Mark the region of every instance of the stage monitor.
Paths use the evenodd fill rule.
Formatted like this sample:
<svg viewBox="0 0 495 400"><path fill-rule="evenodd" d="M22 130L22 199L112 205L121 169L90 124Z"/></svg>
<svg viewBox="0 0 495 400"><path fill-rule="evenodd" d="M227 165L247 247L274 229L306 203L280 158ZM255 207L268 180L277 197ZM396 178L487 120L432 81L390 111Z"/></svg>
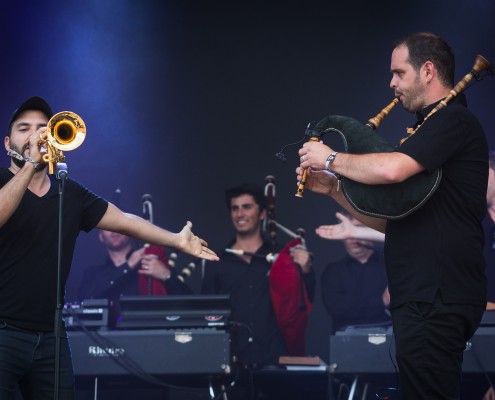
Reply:
<svg viewBox="0 0 495 400"><path fill-rule="evenodd" d="M227 325L231 310L230 295L169 295L167 296L121 296L119 300L119 316L116 327L120 329L178 328L204 328L208 327L221 328Z"/></svg>

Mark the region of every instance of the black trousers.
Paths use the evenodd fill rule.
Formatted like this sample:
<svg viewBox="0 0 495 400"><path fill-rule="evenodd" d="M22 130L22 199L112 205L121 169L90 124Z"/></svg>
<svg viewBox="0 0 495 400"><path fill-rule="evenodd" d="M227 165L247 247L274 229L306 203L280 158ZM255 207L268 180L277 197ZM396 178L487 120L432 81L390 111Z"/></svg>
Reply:
<svg viewBox="0 0 495 400"><path fill-rule="evenodd" d="M13 399L18 384L25 400L52 400L54 396L54 383L55 375L54 371L55 361L55 337L53 333L38 332L21 329L0 321L0 399ZM60 342L60 361L59 396L60 400L74 400L74 377L68 340L65 332Z"/></svg>
<svg viewBox="0 0 495 400"><path fill-rule="evenodd" d="M391 310L396 348L396 356L399 369L401 400L408 400L448 400L459 399L463 354L466 343L473 335L479 324L485 307L466 304L445 304L439 292L433 303L411 302Z"/></svg>

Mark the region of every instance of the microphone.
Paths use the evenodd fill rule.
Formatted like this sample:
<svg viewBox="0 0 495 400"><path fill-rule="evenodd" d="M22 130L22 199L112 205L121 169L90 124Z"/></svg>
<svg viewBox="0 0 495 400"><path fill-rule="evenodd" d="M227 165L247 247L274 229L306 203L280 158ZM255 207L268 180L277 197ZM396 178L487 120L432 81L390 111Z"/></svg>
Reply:
<svg viewBox="0 0 495 400"><path fill-rule="evenodd" d="M66 163L60 163L60 162L56 164L56 179L60 180L65 179L68 177L68 168Z"/></svg>

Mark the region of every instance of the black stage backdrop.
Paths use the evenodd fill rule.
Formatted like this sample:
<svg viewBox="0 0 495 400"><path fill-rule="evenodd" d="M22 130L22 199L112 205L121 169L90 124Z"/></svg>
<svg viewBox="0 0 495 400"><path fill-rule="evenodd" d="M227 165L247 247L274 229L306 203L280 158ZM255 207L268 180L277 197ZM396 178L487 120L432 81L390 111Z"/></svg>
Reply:
<svg viewBox="0 0 495 400"><path fill-rule="evenodd" d="M433 31L444 37L455 49L457 60L456 82L470 70L478 52L495 63L495 3L489 0L392 2L230 1L19 0L2 4L0 22L2 62L0 116L6 134L7 121L14 107L31 95L45 96L55 111L70 110L80 114L87 124L87 139L79 149L66 154L71 176L110 201L116 188L122 189L120 204L125 211L142 214L141 196L146 193L153 195L155 223L177 232L188 219L193 220L195 233L207 239L213 248L220 249L233 234L223 198L225 188L248 181L263 185L267 174L277 177L277 220L294 231L300 227L306 229L308 246L314 253L317 274L329 262L344 256L342 244L319 239L313 232L318 225L335 223L336 206L324 198L308 192L302 200L294 197L296 186L294 171L298 163L297 147L289 148L285 165L273 156L284 144L301 139L307 123L331 114L349 115L364 122L392 100L389 66L392 40L415 31ZM80 276L86 267L100 262L105 256L94 232L80 236L67 289L66 300L75 301ZM470 107L476 112L485 127L490 145L494 147L494 79L487 79L467 91ZM318 295L309 333L309 351L326 357L328 323ZM391 143L397 143L414 118L398 106L382 124L380 131ZM179 254L179 266L186 265L190 259ZM197 291L199 280L192 278L191 284ZM2 157L1 166L8 165L7 157ZM289 239L280 232L281 241Z"/></svg>

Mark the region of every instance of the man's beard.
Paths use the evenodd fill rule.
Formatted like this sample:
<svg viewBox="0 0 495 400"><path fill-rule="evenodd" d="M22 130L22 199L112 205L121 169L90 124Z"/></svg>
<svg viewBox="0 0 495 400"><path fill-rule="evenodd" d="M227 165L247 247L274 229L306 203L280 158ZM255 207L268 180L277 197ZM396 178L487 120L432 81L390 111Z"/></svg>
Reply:
<svg viewBox="0 0 495 400"><path fill-rule="evenodd" d="M19 149L16 145L12 144L10 146L11 149L24 157L24 153L26 150L28 146L27 144L23 146L22 150ZM21 168L25 165L26 161L24 160L20 160L13 156L11 156L11 159L14 164L19 168ZM36 172L43 171L47 164L43 164L42 168Z"/></svg>
<svg viewBox="0 0 495 400"><path fill-rule="evenodd" d="M424 94L426 85L420 82L419 75L415 81L415 86L411 88L407 91L406 102L403 101L403 106L408 112L414 113L419 111L428 104L424 104Z"/></svg>

